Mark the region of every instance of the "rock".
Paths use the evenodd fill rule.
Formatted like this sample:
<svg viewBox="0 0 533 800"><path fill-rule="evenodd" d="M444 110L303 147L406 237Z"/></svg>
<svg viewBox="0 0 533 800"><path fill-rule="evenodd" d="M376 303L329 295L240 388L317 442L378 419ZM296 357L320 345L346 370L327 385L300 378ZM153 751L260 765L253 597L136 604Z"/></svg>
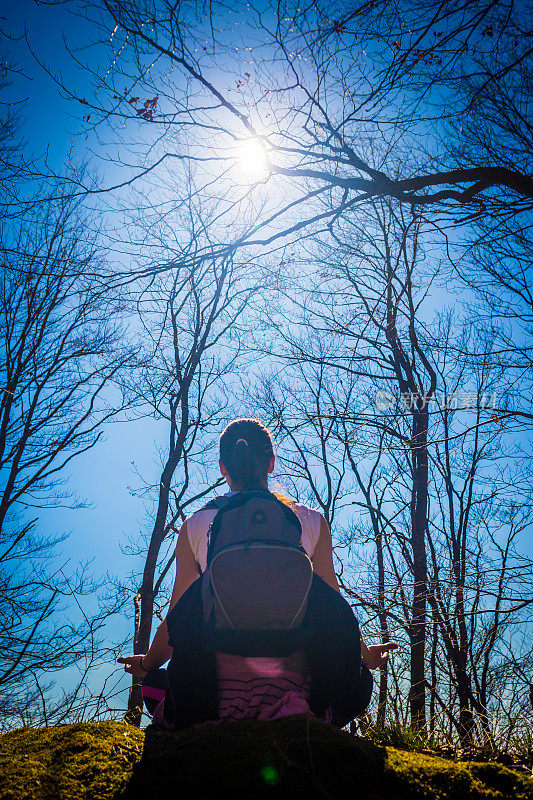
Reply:
<svg viewBox="0 0 533 800"><path fill-rule="evenodd" d="M178 800L219 800L231 791L233 798L306 798L341 798L360 800L532 800L533 780L526 775L494 764L470 762L455 762L422 754L381 747L321 722L293 717L274 722L247 721L236 723L210 724L175 734L165 733L149 728L144 733L122 722L87 723L36 729L24 729L0 735L0 800Z"/></svg>

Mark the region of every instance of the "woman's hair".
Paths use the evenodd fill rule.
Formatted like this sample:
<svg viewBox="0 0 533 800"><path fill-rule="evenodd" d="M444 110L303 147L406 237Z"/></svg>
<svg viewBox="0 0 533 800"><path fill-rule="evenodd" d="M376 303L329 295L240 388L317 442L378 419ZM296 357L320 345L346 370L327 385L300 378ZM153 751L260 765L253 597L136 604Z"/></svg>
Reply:
<svg viewBox="0 0 533 800"><path fill-rule="evenodd" d="M220 458L233 481L244 487L259 484L267 479L269 463L274 455L273 439L269 431L261 422L255 419L242 418L230 422L223 431L220 440Z"/></svg>

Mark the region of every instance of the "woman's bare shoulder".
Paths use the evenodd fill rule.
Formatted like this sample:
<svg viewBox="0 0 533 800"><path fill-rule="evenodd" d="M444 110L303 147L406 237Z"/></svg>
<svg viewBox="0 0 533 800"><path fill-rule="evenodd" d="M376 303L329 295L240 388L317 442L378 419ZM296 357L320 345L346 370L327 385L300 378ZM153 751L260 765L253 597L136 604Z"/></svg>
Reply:
<svg viewBox="0 0 533 800"><path fill-rule="evenodd" d="M299 517L317 525L320 525L323 518L323 515L317 510L313 508L302 503L298 503L294 501L291 503L291 507L298 516Z"/></svg>

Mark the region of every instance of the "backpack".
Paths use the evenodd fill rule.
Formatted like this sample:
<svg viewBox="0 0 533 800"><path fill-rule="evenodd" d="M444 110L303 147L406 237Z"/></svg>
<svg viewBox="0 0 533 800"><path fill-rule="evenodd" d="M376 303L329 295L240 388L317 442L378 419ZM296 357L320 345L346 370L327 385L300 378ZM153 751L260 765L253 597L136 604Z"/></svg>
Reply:
<svg viewBox="0 0 533 800"><path fill-rule="evenodd" d="M370 701L372 690L372 674L361 663L360 635L358 622L349 603L337 592L314 573L308 600L304 624L311 631L303 645L309 667L311 682L309 704L312 712L320 718L330 706L333 713L332 721L340 727L364 712ZM218 719L218 692L216 658L216 652L203 646L205 630L201 592L203 577L199 577L182 596L166 618L173 653L165 673L166 683L164 718L170 728L180 730L199 723Z"/></svg>
<svg viewBox="0 0 533 800"><path fill-rule="evenodd" d="M303 623L307 608L307 600L313 577L312 563L301 543L302 528L297 515L269 491L255 488L239 492L232 497L217 498L205 507L218 509L208 533L207 566L201 577L201 593L203 609L203 641L206 649L246 655L284 655L302 646L306 632Z"/></svg>
<svg viewBox="0 0 533 800"><path fill-rule="evenodd" d="M301 544L301 524L291 509L265 490L253 490L214 499L203 508L218 510L210 527L206 569L182 596L167 616L168 640L174 651L167 667L164 718L171 729L180 730L218 717L216 650L247 656L285 656L303 647L311 677L310 709L317 716L322 716L330 705L334 724L342 726L366 709L372 692L372 675L361 663L360 635L358 622L349 603L312 571L312 564Z"/></svg>

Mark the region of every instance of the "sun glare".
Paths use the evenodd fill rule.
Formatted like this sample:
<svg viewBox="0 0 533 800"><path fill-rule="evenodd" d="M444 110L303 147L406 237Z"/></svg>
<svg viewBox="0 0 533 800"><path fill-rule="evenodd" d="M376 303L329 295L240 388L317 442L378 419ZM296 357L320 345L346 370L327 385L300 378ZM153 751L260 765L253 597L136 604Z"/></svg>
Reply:
<svg viewBox="0 0 533 800"><path fill-rule="evenodd" d="M259 139L251 138L240 142L237 149L236 158L239 169L244 182L249 183L263 180L268 174L268 160L265 147Z"/></svg>

